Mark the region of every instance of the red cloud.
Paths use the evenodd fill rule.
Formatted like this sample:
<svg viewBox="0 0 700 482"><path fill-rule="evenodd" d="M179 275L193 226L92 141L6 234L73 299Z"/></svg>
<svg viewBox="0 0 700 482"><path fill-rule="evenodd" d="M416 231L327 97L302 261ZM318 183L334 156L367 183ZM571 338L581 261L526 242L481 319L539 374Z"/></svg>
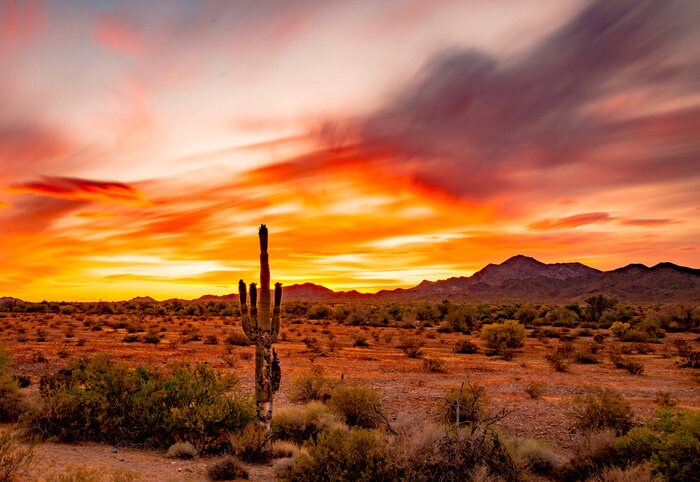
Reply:
<svg viewBox="0 0 700 482"><path fill-rule="evenodd" d="M532 230L540 230L561 229L572 228L595 223L600 223L612 221L614 218L607 213L603 212L594 212L592 213L584 213L556 219L547 219L532 223L528 225L528 228Z"/></svg>
<svg viewBox="0 0 700 482"><path fill-rule="evenodd" d="M141 33L138 28L132 22L120 17L111 16L102 18L95 27L94 34L95 41L101 46L107 50L121 54L137 56L142 52L143 41Z"/></svg>
<svg viewBox="0 0 700 482"><path fill-rule="evenodd" d="M42 177L42 181L29 182L11 186L9 191L13 193L27 193L47 197L79 201L114 202L125 204L140 205L148 204L141 192L129 185L115 182L105 182L63 177Z"/></svg>
<svg viewBox="0 0 700 482"><path fill-rule="evenodd" d="M625 219L620 221L620 224L631 226L655 226L671 224L677 222L671 219Z"/></svg>

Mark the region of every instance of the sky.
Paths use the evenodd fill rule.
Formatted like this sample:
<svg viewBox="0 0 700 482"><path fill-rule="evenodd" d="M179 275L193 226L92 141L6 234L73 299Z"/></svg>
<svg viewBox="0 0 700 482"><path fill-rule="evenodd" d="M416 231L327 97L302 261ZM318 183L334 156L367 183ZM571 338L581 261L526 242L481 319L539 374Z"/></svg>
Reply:
<svg viewBox="0 0 700 482"><path fill-rule="evenodd" d="M370 292L471 273L520 253L547 262L577 261L605 271L633 263L669 262L700 268L700 3L693 1L476 0L85 1L0 0L0 294L30 300L120 300L146 294L161 299L236 292L237 280L255 281L258 276L258 225L269 227L272 280L287 284L313 282L335 289Z"/></svg>

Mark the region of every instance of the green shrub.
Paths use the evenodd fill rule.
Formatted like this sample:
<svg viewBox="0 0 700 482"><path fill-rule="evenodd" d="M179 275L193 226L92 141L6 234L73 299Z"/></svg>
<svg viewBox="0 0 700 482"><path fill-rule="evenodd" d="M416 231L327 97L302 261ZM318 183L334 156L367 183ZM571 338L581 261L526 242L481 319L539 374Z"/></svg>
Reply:
<svg viewBox="0 0 700 482"><path fill-rule="evenodd" d="M10 360L9 356L4 349L0 346L0 423L15 422L25 409L24 400L20 391L20 386L17 378L13 376L10 364Z"/></svg>
<svg viewBox="0 0 700 482"><path fill-rule="evenodd" d="M624 337L626 333L630 330L630 324L617 321L611 324L610 330L616 337L620 338Z"/></svg>
<svg viewBox="0 0 700 482"><path fill-rule="evenodd" d="M169 446L178 440L186 439L205 451L217 450L223 433L240 430L256 417L254 405L248 397L228 394L237 386L237 379L222 376L206 365L177 365L165 372L141 366L133 370L102 355L91 360L82 360L52 375L42 377L40 385L40 401L38 406L26 413L22 421L30 432L46 438L55 437L63 441L91 440L112 443L138 444L157 447Z"/></svg>
<svg viewBox="0 0 700 482"><path fill-rule="evenodd" d="M238 460L234 457L229 456L212 464L207 470L207 474L210 480L215 481L225 481L241 479L248 479L249 475L248 473Z"/></svg>
<svg viewBox="0 0 700 482"><path fill-rule="evenodd" d="M633 425L633 414L630 404L616 391L611 389L598 387L589 387L584 396L578 396L574 398L569 414L573 426L580 431L593 431L607 429L615 430L619 435L626 433Z"/></svg>
<svg viewBox="0 0 700 482"><path fill-rule="evenodd" d="M305 442L310 439L316 439L319 433L325 430L329 430L342 426L344 422L335 414L330 412L330 408L318 401L313 401L302 407L293 407L283 408L275 410L272 420L272 429L276 438L280 439L291 440L300 444Z"/></svg>
<svg viewBox="0 0 700 482"><path fill-rule="evenodd" d="M19 444L9 430L0 430L0 481L5 482L10 482L16 480L23 480L19 478L25 476L27 471L30 467L34 456L33 449L29 447L25 447Z"/></svg>
<svg viewBox="0 0 700 482"><path fill-rule="evenodd" d="M363 429L355 429L349 430L335 429L330 431L320 433L317 440L309 444L307 453L302 453L286 474L280 474L280 479L292 482L311 482L342 481L373 482L392 481L396 480L394 469L387 447L387 443L383 436L374 431Z"/></svg>
<svg viewBox="0 0 700 482"><path fill-rule="evenodd" d="M345 422L352 427L369 428L377 427L381 423L381 418L377 412L381 402L378 393L370 387L359 384L345 383L337 386L333 391L330 399L328 403L331 410L343 417Z"/></svg>
<svg viewBox="0 0 700 482"><path fill-rule="evenodd" d="M526 330L524 326L515 320L506 320L505 322L486 325L482 328L481 337L486 343L486 346L498 354L502 354L510 350L523 346L526 334Z"/></svg>
<svg viewBox="0 0 700 482"><path fill-rule="evenodd" d="M315 400L328 401L334 388L339 384L340 380L325 376L321 367L314 366L311 371L297 374L292 379L289 396L292 401L299 402L307 402Z"/></svg>
<svg viewBox="0 0 700 482"><path fill-rule="evenodd" d="M683 482L689 482L697 480L697 476L700 472L700 411L681 411L659 410L660 420L651 426L660 431L659 440L651 459L654 470L661 475L665 480Z"/></svg>

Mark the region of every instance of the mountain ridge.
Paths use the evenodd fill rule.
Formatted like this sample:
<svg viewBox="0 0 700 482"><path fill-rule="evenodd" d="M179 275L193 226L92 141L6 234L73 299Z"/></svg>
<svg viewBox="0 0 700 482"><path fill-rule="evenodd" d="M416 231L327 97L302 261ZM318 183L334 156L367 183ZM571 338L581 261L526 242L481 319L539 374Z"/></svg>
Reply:
<svg viewBox="0 0 700 482"><path fill-rule="evenodd" d="M375 293L361 293L355 290L337 291L312 282L295 283L284 287L284 299L288 301L393 301L450 299L470 301L571 301L595 294L607 294L615 296L622 301L671 302L682 301L700 302L700 270L667 262L662 262L650 267L640 263L634 263L608 271L602 271L577 262L544 263L532 257L518 254L499 264L490 263L470 276L459 276L436 281L424 280L412 287L380 290ZM184 302L235 301L239 298L237 292L223 295L205 295L193 300L178 300ZM158 303L149 296L138 296L128 301L140 303ZM16 298L2 297L0 303L16 303L22 301Z"/></svg>

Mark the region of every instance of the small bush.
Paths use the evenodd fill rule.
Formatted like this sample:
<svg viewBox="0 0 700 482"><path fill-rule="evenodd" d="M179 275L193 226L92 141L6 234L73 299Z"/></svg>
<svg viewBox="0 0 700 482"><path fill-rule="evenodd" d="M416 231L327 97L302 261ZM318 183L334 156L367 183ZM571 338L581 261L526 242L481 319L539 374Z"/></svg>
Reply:
<svg viewBox="0 0 700 482"><path fill-rule="evenodd" d="M652 475L652 471L649 464L640 464L622 468L618 467L607 467L602 470L600 474L588 480L588 482L654 482L659 480Z"/></svg>
<svg viewBox="0 0 700 482"><path fill-rule="evenodd" d="M330 399L334 388L339 384L340 380L325 376L321 367L314 366L311 371L297 374L292 379L289 396L292 401L299 402L307 402L315 400L326 401Z"/></svg>
<svg viewBox="0 0 700 482"><path fill-rule="evenodd" d="M476 344L469 340L464 339L457 342L454 348L454 352L460 354L475 354L480 350Z"/></svg>
<svg viewBox="0 0 700 482"><path fill-rule="evenodd" d="M133 482L139 479L138 475L128 470L118 469L111 471L104 467L96 467L80 465L78 466L71 466L61 472L51 474L46 481L51 482Z"/></svg>
<svg viewBox="0 0 700 482"><path fill-rule="evenodd" d="M27 471L30 467L34 456L33 449L20 445L8 430L0 430L0 481L4 482L8 482L16 480L22 480L21 477L25 476Z"/></svg>
<svg viewBox="0 0 700 482"><path fill-rule="evenodd" d="M678 405L679 401L677 397L675 397L672 393L665 391L657 391L655 395L655 404L662 408L672 408Z"/></svg>
<svg viewBox="0 0 700 482"><path fill-rule="evenodd" d="M487 347L494 351L495 353L500 354L523 346L526 334L526 330L524 326L515 320L507 320L502 323L495 323L482 327L481 337L486 343Z"/></svg>
<svg viewBox="0 0 700 482"><path fill-rule="evenodd" d="M556 349L544 356L546 360L555 371L562 372L568 372L568 361L566 357L560 350Z"/></svg>
<svg viewBox="0 0 700 482"><path fill-rule="evenodd" d="M352 427L369 428L377 427L381 423L381 418L377 412L380 405L380 400L379 396L375 390L365 385L344 383L338 386L333 391L329 403L331 410L343 417L346 423Z"/></svg>
<svg viewBox="0 0 700 482"><path fill-rule="evenodd" d="M610 431L591 432L580 438L574 446L574 453L567 463L559 466L555 472L555 478L564 481L584 481L598 474L606 467L612 466L617 463L617 454L613 447L615 437L614 432Z"/></svg>
<svg viewBox="0 0 700 482"><path fill-rule="evenodd" d="M169 447L165 455L168 458L191 459L197 456L198 452L192 444L188 442L177 442Z"/></svg>
<svg viewBox="0 0 700 482"><path fill-rule="evenodd" d="M639 375L643 374L644 370L644 365L640 362L633 359L629 357L623 357L618 353L612 352L610 355L610 361L614 364L616 368L625 369L630 373L635 375Z"/></svg>
<svg viewBox="0 0 700 482"><path fill-rule="evenodd" d="M630 404L616 391L611 389L598 387L589 387L584 397L578 396L574 398L569 414L573 426L580 431L592 431L610 429L619 434L625 434L633 425L633 414Z"/></svg>
<svg viewBox="0 0 700 482"><path fill-rule="evenodd" d="M700 472L700 411L679 411L661 410L659 414L660 420L651 426L660 432L659 443L655 448L651 460L655 471L663 476L666 480L682 482L689 482L697 480L697 476Z"/></svg>
<svg viewBox="0 0 700 482"><path fill-rule="evenodd" d="M264 429L258 424L254 422L250 424L242 431L233 435L229 438L232 453L239 459L249 463L261 463L269 461L272 457L271 447L271 443Z"/></svg>
<svg viewBox="0 0 700 482"><path fill-rule="evenodd" d="M20 391L20 386L17 378L13 377L9 357L2 347L0 347L0 423L15 422L25 409L24 400Z"/></svg>
<svg viewBox="0 0 700 482"><path fill-rule="evenodd" d="M484 407L484 397L485 391L484 387L476 384L466 384L461 387L454 387L449 390L440 402L439 409L440 419L449 425L454 425L457 420L457 408L459 408L459 424L469 423L473 423L480 419L483 415Z"/></svg>
<svg viewBox="0 0 700 482"><path fill-rule="evenodd" d="M338 428L343 425L342 420L335 414L330 412L329 408L324 404L318 401L313 401L302 407L291 407L278 409L274 412L272 420L272 429L276 438L293 441L300 444L305 442L310 439L315 440L319 433L323 431Z"/></svg>
<svg viewBox="0 0 700 482"><path fill-rule="evenodd" d="M286 473L280 474L282 480L291 482L356 481L367 482L374 481L379 482L396 480L386 442L383 436L374 431L363 429L356 429L348 430L337 429L321 433L316 441L309 444L307 453L303 453L297 458L296 462Z"/></svg>
<svg viewBox="0 0 700 482"><path fill-rule="evenodd" d="M544 385L534 382L530 382L525 388L525 392L533 399L537 399L541 398L545 391Z"/></svg>
<svg viewBox="0 0 700 482"><path fill-rule="evenodd" d="M230 345L241 346L248 346L252 343L250 341L244 333L237 331L233 331L227 335L224 342Z"/></svg>
<svg viewBox="0 0 700 482"><path fill-rule="evenodd" d="M240 479L248 479L249 475L248 473L238 460L234 457L229 456L216 462L207 469L207 474L210 480L215 481L226 481Z"/></svg>
<svg viewBox="0 0 700 482"><path fill-rule="evenodd" d="M537 440L516 438L512 440L507 444L510 452L518 465L538 475L549 475L553 473L555 469L562 461L551 449Z"/></svg>
<svg viewBox="0 0 700 482"><path fill-rule="evenodd" d="M433 358L425 358L423 361L423 368L426 372L431 373L446 373L445 363L441 360Z"/></svg>
<svg viewBox="0 0 700 482"><path fill-rule="evenodd" d="M401 340L399 344L399 349L409 358L418 358L422 356L422 350L423 342L420 338L402 336Z"/></svg>

